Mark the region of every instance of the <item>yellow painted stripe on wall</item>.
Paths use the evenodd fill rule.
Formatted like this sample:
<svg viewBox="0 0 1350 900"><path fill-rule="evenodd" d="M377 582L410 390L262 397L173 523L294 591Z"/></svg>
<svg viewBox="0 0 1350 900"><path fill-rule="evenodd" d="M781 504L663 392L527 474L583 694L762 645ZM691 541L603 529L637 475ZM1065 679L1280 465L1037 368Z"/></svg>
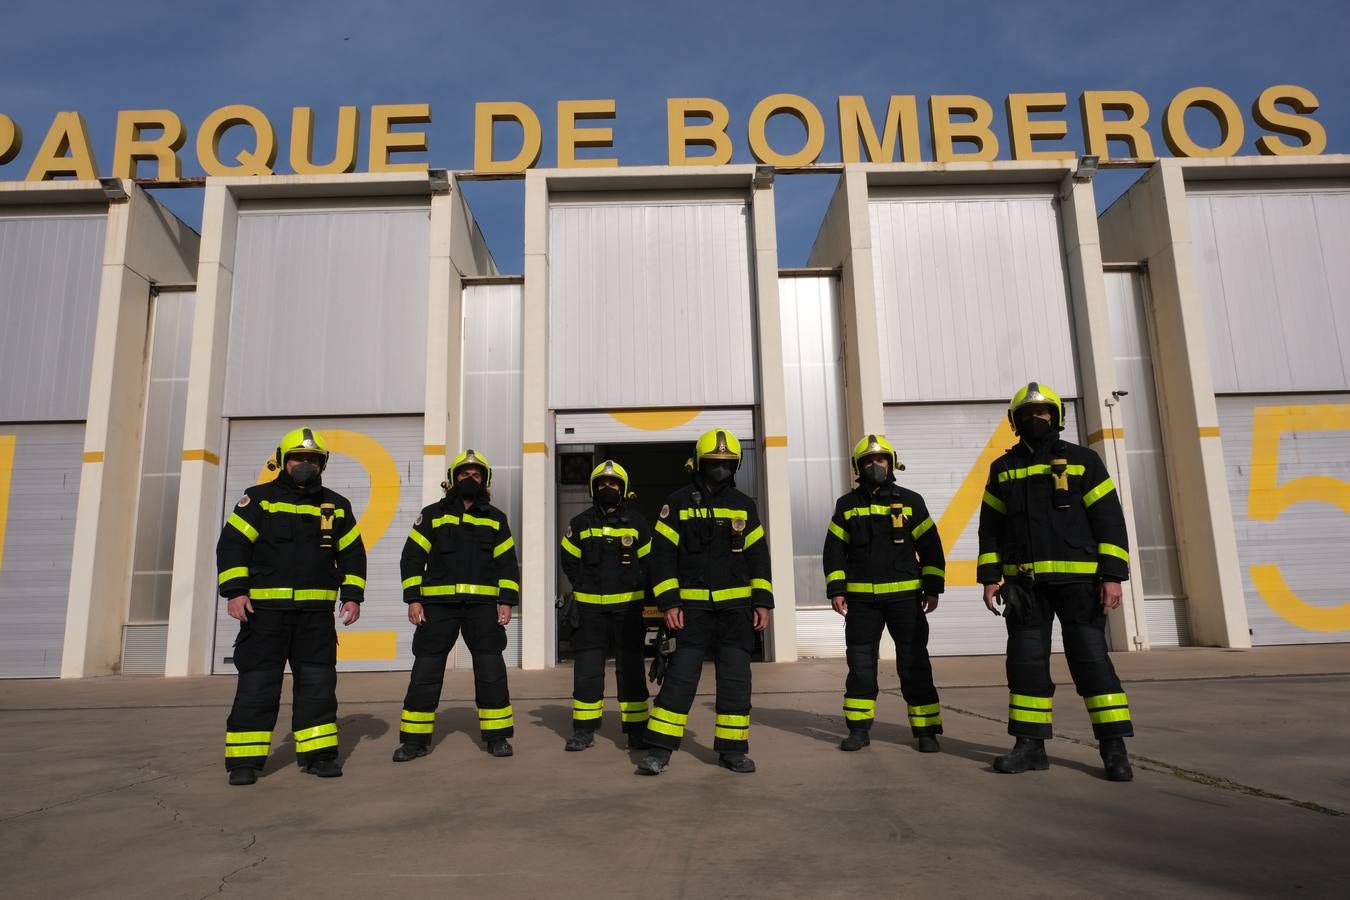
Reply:
<svg viewBox="0 0 1350 900"><path fill-rule="evenodd" d="M208 450L202 449L190 449L182 451L182 459L185 461L203 461L213 465L220 465L220 459L218 455Z"/></svg>
<svg viewBox="0 0 1350 900"><path fill-rule="evenodd" d="M3 571L3 559L12 476L17 435L0 435L0 571Z"/></svg>
<svg viewBox="0 0 1350 900"><path fill-rule="evenodd" d="M394 660L397 654L397 631L343 631L338 637L337 660L353 661Z"/></svg>
<svg viewBox="0 0 1350 900"><path fill-rule="evenodd" d="M1219 426L1200 426L1198 432L1200 437L1219 437L1221 433Z"/></svg>
<svg viewBox="0 0 1350 900"><path fill-rule="evenodd" d="M764 438L764 447L786 447L788 443L787 437L778 435L769 435Z"/></svg>
<svg viewBox="0 0 1350 900"><path fill-rule="evenodd" d="M524 442L522 446L523 452L527 454L547 454L547 445L543 442Z"/></svg>
<svg viewBox="0 0 1350 900"><path fill-rule="evenodd" d="M1124 439L1124 428L1109 428L1094 432L1087 437L1087 444L1095 444L1107 439L1114 439L1119 440Z"/></svg>
<svg viewBox="0 0 1350 900"><path fill-rule="evenodd" d="M104 453L101 451L86 451L83 455L83 462L88 463L100 463L104 461Z"/></svg>
<svg viewBox="0 0 1350 900"><path fill-rule="evenodd" d="M423 451L425 456L442 456L446 454L446 446L438 444L426 444Z"/></svg>

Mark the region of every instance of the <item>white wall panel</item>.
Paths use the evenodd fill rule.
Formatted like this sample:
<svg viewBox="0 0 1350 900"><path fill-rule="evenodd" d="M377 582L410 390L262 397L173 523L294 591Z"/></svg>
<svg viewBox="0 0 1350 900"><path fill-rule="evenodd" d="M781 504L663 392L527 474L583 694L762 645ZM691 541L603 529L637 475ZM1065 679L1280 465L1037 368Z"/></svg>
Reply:
<svg viewBox="0 0 1350 900"><path fill-rule="evenodd" d="M748 204L739 202L554 204L549 210L549 398L553 409L605 409L640 407L754 405L756 394L752 273Z"/></svg>
<svg viewBox="0 0 1350 900"><path fill-rule="evenodd" d="M399 209L241 213L239 222L231 311L224 414L232 418L306 414L421 413L425 399L426 317L429 239L428 210L419 207Z"/></svg>
<svg viewBox="0 0 1350 900"><path fill-rule="evenodd" d="M847 491L851 442L845 432L843 382L844 373L842 336L839 327L838 282L833 277L807 278L788 277L779 280L790 481L792 488L792 509L794 581L798 607L827 605L821 557L824 538L836 498Z"/></svg>
<svg viewBox="0 0 1350 900"><path fill-rule="evenodd" d="M1254 645L1339 642L1350 641L1350 491L1350 393L1320 395L1221 397L1218 402L1221 432L1251 636Z"/></svg>
<svg viewBox="0 0 1350 900"><path fill-rule="evenodd" d="M1190 193L1188 201L1216 393L1340 390L1350 388L1350 235L1350 191L1330 188L1323 190L1231 190Z"/></svg>
<svg viewBox="0 0 1350 900"><path fill-rule="evenodd" d="M398 563L409 530L421 507L423 423L419 417L371 417L367 418L284 420L237 420L230 422L224 505L221 522L245 488L258 483L261 470L283 433L304 423L324 434L332 451L323 483L348 498L357 514L368 555L367 585L360 621L350 629L338 624L340 672L410 669L412 628L407 621ZM217 606L214 672L234 672L230 659L239 624L227 616L223 599ZM394 659L344 659L343 634L352 635L350 647L356 647L356 633L366 633L366 639L392 638L395 648ZM377 489L382 501L393 505L393 515L383 533L376 532L377 509L371 502ZM373 479L367 465L378 472L392 467L391 479ZM368 441L376 445L373 451L364 449Z"/></svg>
<svg viewBox="0 0 1350 900"><path fill-rule="evenodd" d="M882 386L884 402L986 400L1007 396L1010 386L1034 380L1051 385L1065 397L1079 394L1058 210L1053 195L875 197L869 205L882 365Z"/></svg>
<svg viewBox="0 0 1350 900"><path fill-rule="evenodd" d="M60 674L85 426L78 424L39 424L35 425L0 425L0 623L0 677L54 677Z"/></svg>
<svg viewBox="0 0 1350 900"><path fill-rule="evenodd" d="M0 421L83 421L87 414L94 337L105 234L104 215L53 216L0 218Z"/></svg>

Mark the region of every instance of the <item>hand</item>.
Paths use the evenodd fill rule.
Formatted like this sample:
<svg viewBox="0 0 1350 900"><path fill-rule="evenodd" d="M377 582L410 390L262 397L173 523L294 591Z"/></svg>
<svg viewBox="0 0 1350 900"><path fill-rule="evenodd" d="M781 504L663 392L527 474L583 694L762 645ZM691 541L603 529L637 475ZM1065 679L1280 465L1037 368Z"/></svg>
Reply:
<svg viewBox="0 0 1350 900"><path fill-rule="evenodd" d="M1100 592L1103 612L1108 612L1119 607L1122 601L1123 591L1120 583L1111 581L1103 581L1101 585Z"/></svg>
<svg viewBox="0 0 1350 900"><path fill-rule="evenodd" d="M838 614L846 616L848 611L848 607L845 595L837 595L830 599L832 609Z"/></svg>
<svg viewBox="0 0 1350 900"><path fill-rule="evenodd" d="M512 606L505 604L497 604L497 622L501 627L509 624L512 614Z"/></svg>
<svg viewBox="0 0 1350 900"><path fill-rule="evenodd" d="M665 611L664 616L666 626L668 630L673 631L681 630L684 626L684 620L682 607L675 607Z"/></svg>
<svg viewBox="0 0 1350 900"><path fill-rule="evenodd" d="M930 614L935 611L939 604L939 597L935 595L926 595L922 601L922 607L925 614Z"/></svg>
<svg viewBox="0 0 1350 900"><path fill-rule="evenodd" d="M425 611L423 605L419 602L413 602L408 605L407 615L409 622L416 626L424 624L426 621Z"/></svg>
<svg viewBox="0 0 1350 900"><path fill-rule="evenodd" d="M230 617L245 623L248 619L247 613L253 613L254 609L251 604L250 597L246 594L242 594L229 598L227 602L227 611Z"/></svg>
<svg viewBox="0 0 1350 900"><path fill-rule="evenodd" d="M360 617L360 604L354 601L349 600L342 602L340 610L340 617L344 626L349 626L355 623Z"/></svg>
<svg viewBox="0 0 1350 900"><path fill-rule="evenodd" d="M753 629L758 632L764 631L768 626L770 619L770 609L763 607L755 607L753 611Z"/></svg>
<svg viewBox="0 0 1350 900"><path fill-rule="evenodd" d="M999 584L995 583L984 585L984 602L988 610L997 616L1001 616L1002 612L996 608L996 603L1001 605L1002 601L998 594Z"/></svg>

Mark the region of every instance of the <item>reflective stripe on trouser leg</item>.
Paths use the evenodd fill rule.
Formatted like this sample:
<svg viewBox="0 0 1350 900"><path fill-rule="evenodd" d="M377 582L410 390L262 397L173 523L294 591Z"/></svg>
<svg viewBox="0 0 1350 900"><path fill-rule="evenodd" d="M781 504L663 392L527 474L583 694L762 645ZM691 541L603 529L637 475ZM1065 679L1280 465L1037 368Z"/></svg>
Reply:
<svg viewBox="0 0 1350 900"><path fill-rule="evenodd" d="M430 744L436 716L435 712L416 711L405 708L401 712L400 733L400 742L426 746Z"/></svg>
<svg viewBox="0 0 1350 900"><path fill-rule="evenodd" d="M298 758L323 750L331 748L335 751L338 745L338 731L336 722L331 722L299 730L294 732L296 754Z"/></svg>
<svg viewBox="0 0 1350 900"><path fill-rule="evenodd" d="M572 712L573 724L575 729L594 731L599 729L603 715L604 705L604 699L591 702L574 699Z"/></svg>
<svg viewBox="0 0 1350 900"><path fill-rule="evenodd" d="M646 700L640 701L620 701L620 707L623 731L628 734L641 731L645 728L649 718L648 705Z"/></svg>
<svg viewBox="0 0 1350 900"><path fill-rule="evenodd" d="M693 703L700 677L707 644L709 615L700 610L685 609L685 628L680 631L675 653L672 658L660 691L653 704L643 738L649 745L674 751L678 748L684 735L689 710Z"/></svg>
<svg viewBox="0 0 1350 900"><path fill-rule="evenodd" d="M1133 737L1132 723L1126 695L1123 691L1083 697L1093 727L1094 737L1100 740L1111 738Z"/></svg>
<svg viewBox="0 0 1350 900"><path fill-rule="evenodd" d="M858 729L869 730L875 718L876 699L854 698L845 696L843 704L843 711L846 724L850 730Z"/></svg>
<svg viewBox="0 0 1350 900"><path fill-rule="evenodd" d="M514 733L512 707L510 705L495 709L478 708L478 713L482 737L485 741L494 739L511 737Z"/></svg>
<svg viewBox="0 0 1350 900"><path fill-rule="evenodd" d="M227 731L225 753L227 768L251 767L260 769L264 766L270 747L272 732L268 731L234 732Z"/></svg>
<svg viewBox="0 0 1350 900"><path fill-rule="evenodd" d="M748 739L750 724L750 714L727 714L719 712L716 716L714 734L714 749L720 753L737 752L744 753L748 751Z"/></svg>
<svg viewBox="0 0 1350 900"><path fill-rule="evenodd" d="M1016 736L1038 739L1048 739L1053 737L1052 722L1053 697L1040 697L1011 693L1009 704L1009 733Z"/></svg>
<svg viewBox="0 0 1350 900"><path fill-rule="evenodd" d="M675 750L683 738L688 718L687 714L681 714L664 708L657 704L652 709L646 724L646 733L649 744Z"/></svg>
<svg viewBox="0 0 1350 900"><path fill-rule="evenodd" d="M942 722L939 703L920 705L907 705L908 718L913 734L917 736L924 734L942 734Z"/></svg>

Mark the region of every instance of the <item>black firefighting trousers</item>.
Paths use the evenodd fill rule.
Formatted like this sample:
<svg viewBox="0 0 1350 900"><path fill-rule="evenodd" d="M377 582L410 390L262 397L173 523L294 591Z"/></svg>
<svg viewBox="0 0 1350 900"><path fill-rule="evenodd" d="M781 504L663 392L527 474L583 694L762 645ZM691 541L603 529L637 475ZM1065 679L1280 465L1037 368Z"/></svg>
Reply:
<svg viewBox="0 0 1350 900"><path fill-rule="evenodd" d="M1005 616L1008 635L1006 665L1010 696L1008 733L1017 736L1044 739L1053 737L1052 710L1055 685L1051 678L1049 660L1054 617L1059 617L1066 660L1078 694L1083 698L1097 740L1134 735L1127 699L1108 655L1105 631L1107 618L1101 607L1099 581L1088 581L1052 584L1019 580L1024 601L1006 605Z"/></svg>
<svg viewBox="0 0 1350 900"><path fill-rule="evenodd" d="M303 766L321 757L337 758L338 750L336 682L336 657L337 641L332 608L324 610L288 610L256 609L240 627L233 651L233 662L239 674L235 698L227 721L226 769L248 767L262 769L266 761L279 709L285 664L289 661L293 677L292 727L298 763Z"/></svg>
<svg viewBox="0 0 1350 900"><path fill-rule="evenodd" d="M934 684L931 664L927 648L929 626L919 598L879 600L850 600L846 617L845 634L848 671L845 688L844 713L848 728L866 730L873 724L878 693L878 662L882 630L887 629L896 645L897 669L913 735L942 733L939 697Z"/></svg>
<svg viewBox="0 0 1350 900"><path fill-rule="evenodd" d="M503 656L507 643L506 630L497 621L497 606L493 603L424 603L425 623L416 627L411 648L415 658L401 716L400 742L427 746L431 740L448 657L461 631L471 654L474 675L475 697L482 739L486 741L513 736L513 719L508 690L507 671Z"/></svg>
<svg viewBox="0 0 1350 900"><path fill-rule="evenodd" d="M751 705L751 656L754 648L753 609L746 607L728 609L685 607L684 611L684 628L674 633L676 649L648 721L645 739L652 746L675 750L680 746L698 684L707 647L715 647L716 698L715 709L714 750L720 753L747 752Z"/></svg>
<svg viewBox="0 0 1350 900"><path fill-rule="evenodd" d="M638 733L645 729L648 718L648 694L643 657L645 626L642 615L642 602L638 600L619 604L579 604L580 624L571 642L574 652L573 725L576 730L594 731L600 729L604 708L603 690L606 658L611 649L615 657L617 689L622 730L626 733Z"/></svg>

